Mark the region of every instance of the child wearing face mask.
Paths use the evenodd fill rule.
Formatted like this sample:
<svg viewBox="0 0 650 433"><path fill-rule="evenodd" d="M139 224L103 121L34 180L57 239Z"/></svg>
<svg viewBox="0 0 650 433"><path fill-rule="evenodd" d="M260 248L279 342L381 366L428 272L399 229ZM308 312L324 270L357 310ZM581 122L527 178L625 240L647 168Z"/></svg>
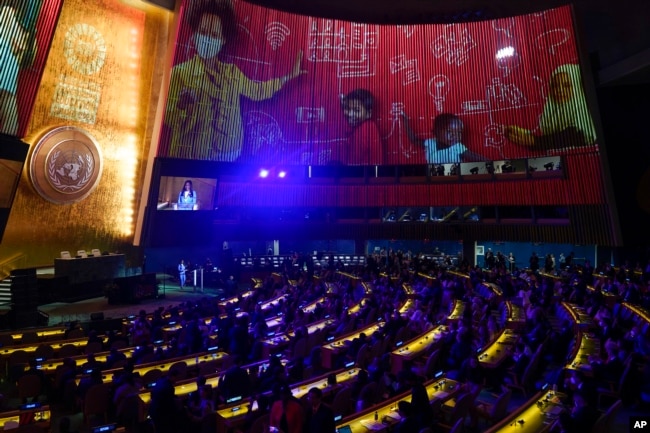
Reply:
<svg viewBox="0 0 650 433"><path fill-rule="evenodd" d="M384 148L377 124L373 119L373 111L375 104L375 98L370 91L363 89L355 89L343 97L342 102L343 113L347 123L345 134L347 140L344 147L340 149L338 157L333 157L336 162L349 165L381 165L384 160Z"/></svg>
<svg viewBox="0 0 650 433"><path fill-rule="evenodd" d="M241 95L255 101L269 99L289 81L306 72L301 69L302 52L298 53L292 70L285 76L265 81L255 81L248 78L236 65L223 62L219 55L226 44L236 36L236 18L230 2L224 1L197 2L187 13L187 23L193 34L191 41L196 53L191 59L173 67L164 122L170 129L170 143L169 156L184 158L223 161L235 161L241 156L243 144L243 127L240 110Z"/></svg>

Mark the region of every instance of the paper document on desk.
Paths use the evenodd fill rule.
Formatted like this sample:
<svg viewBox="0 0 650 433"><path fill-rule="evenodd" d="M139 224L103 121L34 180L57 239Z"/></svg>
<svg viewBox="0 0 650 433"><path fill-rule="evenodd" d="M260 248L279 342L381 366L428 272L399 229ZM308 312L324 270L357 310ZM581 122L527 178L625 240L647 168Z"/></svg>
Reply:
<svg viewBox="0 0 650 433"><path fill-rule="evenodd" d="M381 430L385 428L386 426L381 423L377 421L371 420L361 420L360 422L362 425L370 430Z"/></svg>

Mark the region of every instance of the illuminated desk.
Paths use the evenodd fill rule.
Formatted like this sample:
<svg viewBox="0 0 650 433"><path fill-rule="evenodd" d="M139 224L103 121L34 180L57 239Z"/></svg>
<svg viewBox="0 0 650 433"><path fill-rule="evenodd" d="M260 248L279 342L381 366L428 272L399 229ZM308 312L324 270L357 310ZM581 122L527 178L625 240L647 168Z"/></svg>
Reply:
<svg viewBox="0 0 650 433"><path fill-rule="evenodd" d="M407 299L416 298L417 294L411 285L407 283L403 283L402 285L402 289L403 289Z"/></svg>
<svg viewBox="0 0 650 433"><path fill-rule="evenodd" d="M485 368L497 368L501 363L505 361L512 352L514 345L519 339L519 335L513 330L509 329L504 329L494 342L489 345L483 350L479 352L478 358L481 365Z"/></svg>
<svg viewBox="0 0 650 433"><path fill-rule="evenodd" d="M166 340L170 336L183 329L183 324L176 322L171 322L161 328ZM212 322L213 318L213 316L207 317L197 320L202 320L205 325L209 327Z"/></svg>
<svg viewBox="0 0 650 433"><path fill-rule="evenodd" d="M396 374L409 364L415 359L421 356L431 348L431 346L435 344L441 340L443 336L449 332L449 328L444 325L439 325L433 329L405 343L399 348L391 352L391 369L393 374Z"/></svg>
<svg viewBox="0 0 650 433"><path fill-rule="evenodd" d="M446 270L446 273L449 274L466 279L470 279L469 274L456 271L452 270Z"/></svg>
<svg viewBox="0 0 650 433"><path fill-rule="evenodd" d="M414 307L415 309L415 300L411 298L407 298L405 302L398 310L399 314L403 316L410 312Z"/></svg>
<svg viewBox="0 0 650 433"><path fill-rule="evenodd" d="M12 421L20 424L21 426L25 424L35 424L46 432L50 431L51 412L49 405L39 405L38 403L24 404L22 409L9 411L0 413L0 425L3 429L6 423Z"/></svg>
<svg viewBox="0 0 650 433"><path fill-rule="evenodd" d="M174 388L176 397L184 397L191 393L197 391L197 377L193 377L176 382ZM215 372L204 376L206 380L206 385L210 386L214 389L218 388L219 382L225 373L225 369L224 371L215 371ZM248 371L252 369L260 369L265 365L267 361L259 361L254 363L243 365L242 368ZM139 395L146 405L151 401L151 393L150 389L145 389L139 392ZM286 365L288 361L285 359L281 359L281 364Z"/></svg>
<svg viewBox="0 0 650 433"><path fill-rule="evenodd" d="M72 345L81 348L85 347L88 341L88 337L83 337L83 338L67 340L57 340L56 342L48 343L37 343L25 345L17 345L1 348L0 349L0 356L7 357L16 351L21 350L27 352L35 352L39 345L43 344L48 345L54 349L55 353L60 350L62 346L67 345ZM107 337L103 337L103 341L105 344L108 340Z"/></svg>
<svg viewBox="0 0 650 433"><path fill-rule="evenodd" d="M524 310L521 306L513 303L512 301L508 300L503 304L505 309L505 319L503 325L507 328L516 330L525 328L526 324L526 318Z"/></svg>
<svg viewBox="0 0 650 433"><path fill-rule="evenodd" d="M262 341L262 358L268 358L272 353L276 353L290 343L291 338L295 336L295 332L293 330L286 333L279 334ZM336 323L335 319L327 318L313 323L307 326L308 336L316 332L324 329Z"/></svg>
<svg viewBox="0 0 650 433"><path fill-rule="evenodd" d="M592 356L600 357L600 339L591 333L579 331L577 337L577 344L575 344L573 352L570 355L569 362L564 368L571 370L579 370L589 375L593 374L591 365L589 361L589 357Z"/></svg>
<svg viewBox="0 0 650 433"><path fill-rule="evenodd" d="M492 433L500 432L505 433L541 433L549 430L562 409L562 405L558 398L562 395L554 396L554 391L541 391L534 396L528 401L497 424L490 428L487 432Z"/></svg>
<svg viewBox="0 0 650 433"><path fill-rule="evenodd" d="M249 297L253 295L254 291L245 291L247 292L243 292L238 295L223 299L218 302L219 307L225 308L228 304L237 303L241 300Z"/></svg>
<svg viewBox="0 0 650 433"><path fill-rule="evenodd" d="M486 299L490 299L492 298L496 300L496 302L500 302L503 297L503 292L499 286L493 283L489 282L482 282L479 284L479 291L480 295ZM480 287L484 288L482 289Z"/></svg>
<svg viewBox="0 0 650 433"><path fill-rule="evenodd" d="M384 326L384 322L377 322L372 324L341 337L329 343L324 344L322 347L322 357L323 367L330 369L335 365L336 357L347 351L349 345L352 340L359 337L362 332L369 338L375 331L379 330Z"/></svg>
<svg viewBox="0 0 650 433"><path fill-rule="evenodd" d="M327 300L326 299L325 297L321 297L302 307L302 311L307 314L309 314L313 313L316 309L318 305L323 303Z"/></svg>
<svg viewBox="0 0 650 433"><path fill-rule="evenodd" d="M329 373L320 377L296 384L290 387L292 394L295 398L300 399L307 394L310 389L315 387L320 388L325 396L334 392L347 382L356 379L359 369L355 367L350 369L340 370L336 373L336 384L332 386L328 385L327 377ZM241 402L235 405L231 405L217 410L217 433L225 433L240 426L244 423L247 414L251 411L257 410L257 402L253 402L252 409L250 399Z"/></svg>
<svg viewBox="0 0 650 433"><path fill-rule="evenodd" d="M386 429L398 422L400 418L397 412L397 405L399 401L411 402L411 392L409 391L380 403L361 412L347 417L340 421L337 425L337 429L344 426L349 426L353 433L366 433L370 430L381 430ZM460 384L454 380L442 377L426 383L426 390L431 404L440 405L456 396L460 389ZM377 414L378 421L374 421L375 413Z"/></svg>
<svg viewBox="0 0 650 433"><path fill-rule="evenodd" d="M40 364L39 369L46 374L54 374L58 366L63 365L63 359L53 359L51 360L46 360ZM79 367L85 363L88 359L88 355L82 354L70 358L75 362L77 367ZM96 360L101 363L105 363L111 351L106 351L93 354ZM127 359L131 358L135 350L134 347L119 349L119 353L120 352L124 353Z"/></svg>
<svg viewBox="0 0 650 433"><path fill-rule="evenodd" d="M259 302L259 304L261 307L262 311L266 311L271 309L275 307L281 302L285 300L289 296L285 294L276 297L267 301Z"/></svg>
<svg viewBox="0 0 650 433"><path fill-rule="evenodd" d="M460 300L454 300L453 302L453 306L451 307L451 311L447 318L448 320L453 321L458 321L462 319L464 314L465 308L466 306L464 302Z"/></svg>
<svg viewBox="0 0 650 433"><path fill-rule="evenodd" d="M11 331L1 332L0 335L11 335L13 340L14 344L18 344L22 341L23 336L26 332L31 333L36 333L38 338L39 342L44 342L53 339L65 338L65 334L67 329L66 327L52 327L48 328L36 328L31 330L15 331Z"/></svg>
<svg viewBox="0 0 650 433"><path fill-rule="evenodd" d="M613 307L616 303L618 299L618 295L615 295L615 294L608 291L602 291L601 289L601 292L603 299L604 304L609 308L613 308ZM596 291L594 286L588 285L587 286L587 290L593 294Z"/></svg>
<svg viewBox="0 0 650 433"><path fill-rule="evenodd" d="M179 362L185 362L189 370L190 369L198 369L201 363L213 362L216 364L222 363L231 356L224 352L218 352L208 353L205 352L197 354L190 355L139 365L135 365L133 369L133 373L142 376L146 373L151 370L157 369L164 372L169 370L172 365ZM113 374L118 373L124 370L121 368L101 371L105 382L110 381Z"/></svg>
<svg viewBox="0 0 650 433"><path fill-rule="evenodd" d="M575 324L577 329L584 330L595 330L597 326L594 320L587 312L584 308L572 303L562 302L561 306L570 314L572 322Z"/></svg>
<svg viewBox="0 0 650 433"><path fill-rule="evenodd" d="M635 324L646 324L650 323L650 312L643 308L626 302L622 303L622 314L626 309L634 316L634 320Z"/></svg>

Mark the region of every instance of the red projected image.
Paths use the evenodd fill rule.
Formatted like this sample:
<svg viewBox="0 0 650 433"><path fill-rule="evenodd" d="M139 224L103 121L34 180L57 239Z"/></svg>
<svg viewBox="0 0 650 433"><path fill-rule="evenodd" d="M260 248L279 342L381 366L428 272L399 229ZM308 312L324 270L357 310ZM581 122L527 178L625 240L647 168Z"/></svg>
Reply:
<svg viewBox="0 0 650 433"><path fill-rule="evenodd" d="M254 100L263 100L271 98L288 82L301 74L302 53L298 53L293 69L285 76L264 81L255 81L249 78L233 63L224 63L218 55L227 44L236 42L237 30L234 26L235 21L234 12L228 3L197 2L196 7L188 9L185 16L195 53L190 59L177 65L173 68L165 120L171 131L170 156L223 161L235 161L241 156L243 140L240 101L242 96Z"/></svg>
<svg viewBox="0 0 650 433"><path fill-rule="evenodd" d="M0 0L0 132L13 136L22 137L25 132L44 65L52 34L60 7L61 0Z"/></svg>
<svg viewBox="0 0 650 433"><path fill-rule="evenodd" d="M449 164L512 160L565 153L597 155L598 149L595 129L585 96L570 7L564 7L528 15L489 21L443 25L384 25L356 23L284 13L243 2L185 0L182 13L159 156L201 160L314 165L370 165Z"/></svg>
<svg viewBox="0 0 650 433"><path fill-rule="evenodd" d="M587 104L581 84L579 66L574 64L560 65L552 74L549 83L549 92L546 103L540 118L538 136L529 130L514 126L507 126L506 131L506 137L513 142L520 145L544 150L569 148L576 146L584 146L594 144L596 140L596 131Z"/></svg>

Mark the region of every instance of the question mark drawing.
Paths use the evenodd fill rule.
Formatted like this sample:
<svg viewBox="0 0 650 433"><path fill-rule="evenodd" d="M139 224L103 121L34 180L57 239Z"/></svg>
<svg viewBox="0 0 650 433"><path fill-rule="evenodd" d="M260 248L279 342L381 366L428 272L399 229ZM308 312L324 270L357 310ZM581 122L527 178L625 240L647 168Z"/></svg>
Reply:
<svg viewBox="0 0 650 433"><path fill-rule="evenodd" d="M536 43L540 50L546 50L552 55L556 55L559 47L566 43L569 39L569 32L565 29L555 29L543 33L536 37Z"/></svg>

